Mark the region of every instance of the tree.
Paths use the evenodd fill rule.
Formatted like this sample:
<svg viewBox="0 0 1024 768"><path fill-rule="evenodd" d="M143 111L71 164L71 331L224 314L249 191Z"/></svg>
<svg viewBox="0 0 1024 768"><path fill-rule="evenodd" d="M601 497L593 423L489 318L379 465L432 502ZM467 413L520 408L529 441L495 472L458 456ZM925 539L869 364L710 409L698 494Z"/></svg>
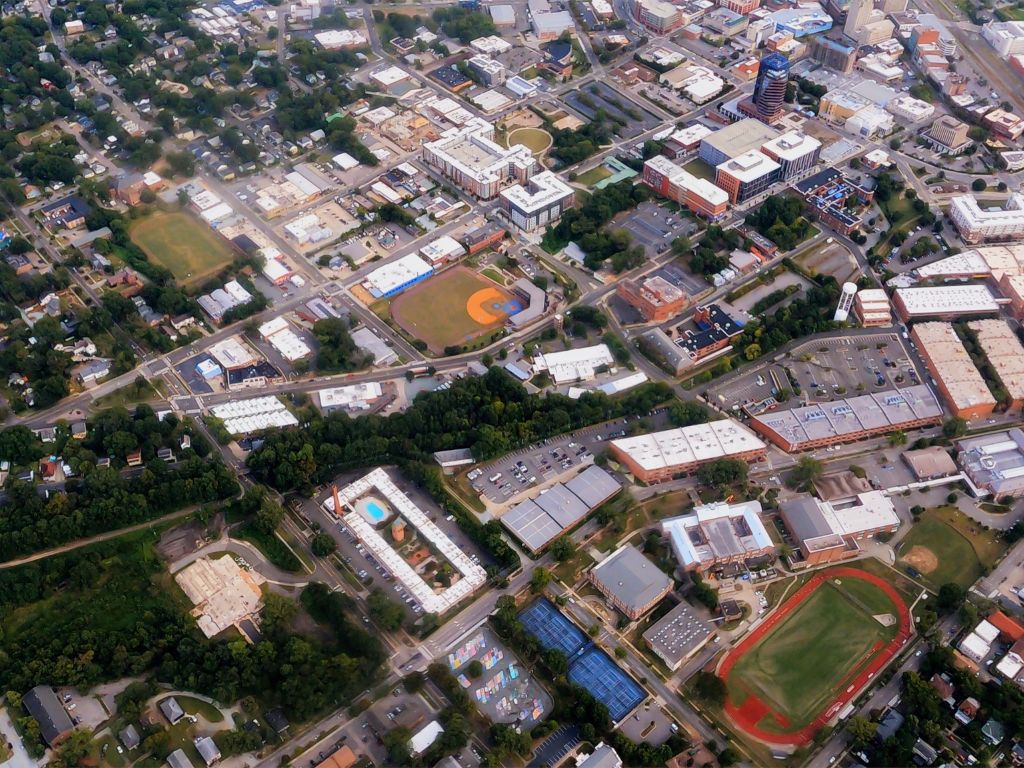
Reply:
<svg viewBox="0 0 1024 768"><path fill-rule="evenodd" d="M484 671L483 664L478 659L474 659L467 667L467 673L468 677L475 680L480 678Z"/></svg>
<svg viewBox="0 0 1024 768"><path fill-rule="evenodd" d="M406 690L410 693L416 693L423 689L426 681L426 677L421 671L415 671L408 674L403 680L403 684Z"/></svg>
<svg viewBox="0 0 1024 768"><path fill-rule="evenodd" d="M697 477L701 484L712 487L721 487L746 481L748 470L748 466L746 462L740 459L720 458L702 465L698 468Z"/></svg>
<svg viewBox="0 0 1024 768"><path fill-rule="evenodd" d="M952 417L944 422L942 428L942 432L945 437L953 439L961 437L966 434L968 426L966 421L959 417Z"/></svg>
<svg viewBox="0 0 1024 768"><path fill-rule="evenodd" d="M333 553L337 548L337 543L331 535L326 533L319 533L314 535L311 541L311 550L315 556L325 557Z"/></svg>
<svg viewBox="0 0 1024 768"><path fill-rule="evenodd" d="M371 357L360 350L351 337L347 321L340 318L329 318L316 321L313 326L313 333L319 344L316 360L317 371L345 372L362 368L371 363Z"/></svg>
<svg viewBox="0 0 1024 768"><path fill-rule="evenodd" d="M888 439L890 446L901 446L907 444L907 434L902 430L895 430L889 434Z"/></svg>
<svg viewBox="0 0 1024 768"><path fill-rule="evenodd" d="M695 675L693 686L695 694L701 701L714 707L720 707L725 704L727 690L724 681L713 672L701 671Z"/></svg>
<svg viewBox="0 0 1024 768"><path fill-rule="evenodd" d="M972 190L977 192L984 191L987 187L987 183L984 179L979 177L974 180L971 185Z"/></svg>
<svg viewBox="0 0 1024 768"><path fill-rule="evenodd" d="M792 475L794 482L798 485L804 485L812 482L821 477L824 471L824 463L809 454L802 454L796 463Z"/></svg>
<svg viewBox="0 0 1024 768"><path fill-rule="evenodd" d="M555 541L551 548L551 553L555 560L559 562L564 562L571 559L577 553L577 547L575 541L568 535L564 535Z"/></svg>
<svg viewBox="0 0 1024 768"><path fill-rule="evenodd" d="M940 586L936 601L936 606L939 612L946 614L950 614L958 610L963 603L966 596L965 592L960 586L955 583L946 583Z"/></svg>
<svg viewBox="0 0 1024 768"><path fill-rule="evenodd" d="M531 590L535 593L541 593L552 580L552 573L543 567L537 567L534 571L531 577Z"/></svg>
<svg viewBox="0 0 1024 768"><path fill-rule="evenodd" d="M373 590L367 599L367 606L370 616L384 629L390 631L396 631L401 628L405 617L405 613L401 605L388 597L385 593L379 590Z"/></svg>
<svg viewBox="0 0 1024 768"><path fill-rule="evenodd" d="M877 724L860 715L856 715L849 720L847 727L847 732L850 738L851 747L855 750L862 748L871 742L875 735L877 728Z"/></svg>

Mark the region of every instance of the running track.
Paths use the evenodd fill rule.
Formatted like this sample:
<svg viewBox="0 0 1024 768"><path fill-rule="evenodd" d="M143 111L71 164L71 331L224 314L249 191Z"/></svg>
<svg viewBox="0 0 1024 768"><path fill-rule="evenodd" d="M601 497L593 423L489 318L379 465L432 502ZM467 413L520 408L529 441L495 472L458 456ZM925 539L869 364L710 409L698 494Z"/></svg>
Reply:
<svg viewBox="0 0 1024 768"><path fill-rule="evenodd" d="M886 666L910 638L913 630L913 621L905 602L893 586L881 578L860 569L841 566L817 573L788 600L765 619L723 658L718 670L719 677L725 681L736 662L790 615L816 589L825 582L836 577L856 578L869 582L885 593L896 607L898 614L899 630L889 644L877 650L868 663L842 683L847 686L812 722L800 730L784 733L768 731L757 725L766 716L771 716L781 728L789 724L785 718L752 693L739 708L729 701L724 710L737 726L759 740L771 744L787 746L801 746L810 742L818 731L856 696L880 670Z"/></svg>

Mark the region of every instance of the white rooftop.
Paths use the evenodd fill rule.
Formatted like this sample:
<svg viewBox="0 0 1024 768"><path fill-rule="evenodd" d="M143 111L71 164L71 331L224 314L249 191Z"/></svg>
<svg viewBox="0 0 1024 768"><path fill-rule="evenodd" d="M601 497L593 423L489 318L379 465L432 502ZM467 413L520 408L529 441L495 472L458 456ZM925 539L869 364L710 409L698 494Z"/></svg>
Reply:
<svg viewBox="0 0 1024 768"><path fill-rule="evenodd" d="M778 170L781 166L769 157L756 150L751 150L735 158L728 160L717 166L717 170L728 174L742 183L754 181Z"/></svg>
<svg viewBox="0 0 1024 768"><path fill-rule="evenodd" d="M433 271L433 267L417 254L410 254L377 268L368 274L364 282L370 287L371 291L375 291L384 296L404 284Z"/></svg>
<svg viewBox="0 0 1024 768"><path fill-rule="evenodd" d="M911 316L945 315L960 312L978 313L998 311L999 307L990 289L983 284L968 285L898 288L894 293L900 298L907 313Z"/></svg>
<svg viewBox="0 0 1024 768"><path fill-rule="evenodd" d="M641 467L648 471L720 458L765 449L765 443L747 428L738 422L728 419L722 419L713 422L672 429L648 434L622 438L612 441L612 445L626 454Z"/></svg>
<svg viewBox="0 0 1024 768"><path fill-rule="evenodd" d="M603 365L612 365L615 360L606 344L600 344L592 346L536 355L534 359L534 371L548 371L554 381L559 384L592 379L597 368Z"/></svg>
<svg viewBox="0 0 1024 768"><path fill-rule="evenodd" d="M509 187L501 191L500 195L517 208L527 214L543 209L575 193L572 188L551 171L544 171L530 178L525 186L517 185Z"/></svg>

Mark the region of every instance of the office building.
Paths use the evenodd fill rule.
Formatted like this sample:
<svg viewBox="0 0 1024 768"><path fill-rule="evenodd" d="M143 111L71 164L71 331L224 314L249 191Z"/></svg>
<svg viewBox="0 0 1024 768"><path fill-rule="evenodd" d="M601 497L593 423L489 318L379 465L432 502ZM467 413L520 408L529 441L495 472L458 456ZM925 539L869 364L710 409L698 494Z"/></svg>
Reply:
<svg viewBox="0 0 1024 768"><path fill-rule="evenodd" d="M725 217L728 207L729 196L724 190L707 180L694 176L661 154L645 162L642 176L642 180L660 195L683 205L695 214L712 221L717 221Z"/></svg>
<svg viewBox="0 0 1024 768"><path fill-rule="evenodd" d="M613 440L610 444L612 456L640 481L647 483L661 482L693 472L703 464L722 458L734 458L752 462L763 461L766 455L766 445L741 423L728 419Z"/></svg>
<svg viewBox="0 0 1024 768"><path fill-rule="evenodd" d="M852 40L857 41L862 28L872 20L873 4L872 0L850 0L843 29L845 35Z"/></svg>
<svg viewBox="0 0 1024 768"><path fill-rule="evenodd" d="M483 84L489 87L494 87L503 84L506 78L506 69L502 63L493 59L488 56L480 54L472 57L467 60L468 67L479 77Z"/></svg>
<svg viewBox="0 0 1024 768"><path fill-rule="evenodd" d="M749 101L744 100L738 104L741 112L770 125L779 121L784 113L784 100L790 72L790 61L779 52L773 52L764 57L760 63L752 96Z"/></svg>
<svg viewBox="0 0 1024 768"><path fill-rule="evenodd" d="M811 60L820 63L827 68L842 74L848 74L853 71L856 60L856 47L827 37L816 37L811 40L808 55Z"/></svg>
<svg viewBox="0 0 1024 768"><path fill-rule="evenodd" d="M779 164L779 181L785 181L809 172L817 163L820 157L821 142L816 139L798 131L790 131L777 138L765 143L761 148L761 152Z"/></svg>
<svg viewBox="0 0 1024 768"><path fill-rule="evenodd" d="M676 131L664 142L662 153L671 160L678 160L694 153L698 149L703 138L714 132L712 129L700 123L696 123Z"/></svg>
<svg viewBox="0 0 1024 768"><path fill-rule="evenodd" d="M698 157L706 163L716 167L726 161L740 156L753 150L758 150L766 143L780 136L780 132L758 120L747 118L728 125L701 139Z"/></svg>
<svg viewBox="0 0 1024 768"><path fill-rule="evenodd" d="M500 196L501 209L520 230L532 232L557 222L563 213L575 204L574 190L551 171L544 171L531 177L522 185L511 186L501 191Z"/></svg>
<svg viewBox="0 0 1024 768"><path fill-rule="evenodd" d="M969 315L993 314L998 312L999 306L990 289L983 284L969 284L903 288L897 288L893 295L893 305L901 319L905 322L915 319L938 319L953 320Z"/></svg>
<svg viewBox="0 0 1024 768"><path fill-rule="evenodd" d="M736 13L724 7L718 7L706 15L703 22L705 27L714 34L729 38L735 37L745 31L750 23L747 16Z"/></svg>
<svg viewBox="0 0 1024 768"><path fill-rule="evenodd" d="M748 15L759 8L761 4L760 0L718 0L718 5L740 15Z"/></svg>
<svg viewBox="0 0 1024 768"><path fill-rule="evenodd" d="M661 525L663 533L667 536L678 563L684 571L738 573L771 561L775 556L775 547L760 518L761 506L757 500L732 504L721 502L695 507L690 514L664 520Z"/></svg>
<svg viewBox="0 0 1024 768"><path fill-rule="evenodd" d="M1004 391L1008 408L1017 409L1024 405L1024 348L1014 331L1005 320L999 319L970 321L967 328L974 334L978 345L982 350Z"/></svg>
<svg viewBox="0 0 1024 768"><path fill-rule="evenodd" d="M629 0L629 8L635 20L655 34L660 35L668 34L682 25L682 17L678 8L674 5L664 0Z"/></svg>
<svg viewBox="0 0 1024 768"><path fill-rule="evenodd" d="M910 387L857 396L820 404L799 407L783 411L774 411L752 417L749 425L754 431L789 453L801 452L889 434L897 430L908 430L942 423L943 411L930 388L923 384Z"/></svg>
<svg viewBox="0 0 1024 768"><path fill-rule="evenodd" d="M854 315L863 327L887 327L892 325L892 313L889 298L885 291L881 289L862 289L856 294L854 305Z"/></svg>
<svg viewBox="0 0 1024 768"><path fill-rule="evenodd" d="M794 39L798 39L814 35L820 35L830 30L833 25L833 19L823 9L819 3L806 3L793 8L785 8L771 12L766 18L773 23L775 33L780 33L790 36Z"/></svg>
<svg viewBox="0 0 1024 768"><path fill-rule="evenodd" d="M1017 141L1024 132L1024 120L1011 113L1001 109L995 109L985 114L982 118L982 123L991 130L992 134L998 137L1012 141Z"/></svg>
<svg viewBox="0 0 1024 768"><path fill-rule="evenodd" d="M572 15L567 11L555 11L548 0L528 0L527 5L528 15L530 19L532 28L538 40L547 41L556 39L566 32L575 35L575 25Z"/></svg>
<svg viewBox="0 0 1024 768"><path fill-rule="evenodd" d="M898 118L911 123L929 119L935 113L935 107L927 102L906 95L891 100L886 104L885 109Z"/></svg>
<svg viewBox="0 0 1024 768"><path fill-rule="evenodd" d="M960 195L952 198L949 214L958 232L965 243L971 244L988 241L1011 241L1024 239L1024 195L1017 193L1011 193L1004 207L987 207L983 210L973 195Z"/></svg>
<svg viewBox="0 0 1024 768"><path fill-rule="evenodd" d="M638 620L673 590L674 582L634 546L627 544L601 562L590 571L588 579L613 607L631 620Z"/></svg>
<svg viewBox="0 0 1024 768"><path fill-rule="evenodd" d="M645 322L664 322L680 314L687 304L687 296L684 291L660 276L655 275L637 280L621 280L616 289L617 295L639 312Z"/></svg>
<svg viewBox="0 0 1024 768"><path fill-rule="evenodd" d="M947 323L927 322L914 325L910 333L917 346L918 350L950 412L955 416L966 419L986 418L993 412L996 402L982 376L975 366L967 350L951 325Z"/></svg>
<svg viewBox="0 0 1024 768"><path fill-rule="evenodd" d="M846 499L823 501L808 495L795 497L781 502L779 509L783 522L799 548L802 558L799 566L806 567L853 557L861 553L858 542L877 535L894 533L899 528L899 519L889 498L883 492L871 490Z"/></svg>
<svg viewBox="0 0 1024 768"><path fill-rule="evenodd" d="M1007 496L1015 498L1024 496L1024 432L1017 427L1007 431L987 434L982 436L963 439L958 444L957 463L976 489L986 492L996 498Z"/></svg>
<svg viewBox="0 0 1024 768"><path fill-rule="evenodd" d="M982 36L1001 58L1006 58L1015 55L1024 54L1024 21L991 21L982 26Z"/></svg>
<svg viewBox="0 0 1024 768"><path fill-rule="evenodd" d="M709 359L726 353L731 347L731 339L743 332L743 323L730 316L715 303L698 307L692 317L697 331L687 328L677 340L676 343L692 362Z"/></svg>
<svg viewBox="0 0 1024 768"><path fill-rule="evenodd" d="M716 168L716 186L724 190L732 203L742 203L765 192L778 181L781 165L756 149L745 154L724 162Z"/></svg>
<svg viewBox="0 0 1024 768"><path fill-rule="evenodd" d="M971 143L968 135L969 126L956 118L949 115L941 115L923 135L933 149L943 154L957 155L966 150Z"/></svg>
<svg viewBox="0 0 1024 768"><path fill-rule="evenodd" d="M474 117L461 126L447 130L437 140L423 144L423 159L426 164L469 193L481 199L491 199L497 196L503 186L510 181L526 182L537 170L537 163L530 149L523 145L514 145L509 148L502 147L493 141L494 126L480 118Z"/></svg>
<svg viewBox="0 0 1024 768"><path fill-rule="evenodd" d="M675 671L687 660L691 658L716 635L711 623L700 617L693 607L684 600L647 629L642 636L647 645L665 664L670 670Z"/></svg>

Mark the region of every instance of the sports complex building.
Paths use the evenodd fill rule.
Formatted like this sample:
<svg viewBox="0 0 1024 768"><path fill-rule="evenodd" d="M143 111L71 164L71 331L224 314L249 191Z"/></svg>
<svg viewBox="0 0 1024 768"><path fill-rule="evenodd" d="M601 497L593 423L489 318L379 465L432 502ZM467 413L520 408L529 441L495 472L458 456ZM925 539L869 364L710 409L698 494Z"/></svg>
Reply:
<svg viewBox="0 0 1024 768"><path fill-rule="evenodd" d="M760 518L761 506L757 500L733 504L718 502L697 507L689 514L664 520L661 525L682 570L702 572L725 571L740 572L756 564L769 561L775 557L775 546Z"/></svg>
<svg viewBox="0 0 1024 768"><path fill-rule="evenodd" d="M537 497L521 502L510 509L501 517L501 523L520 541L536 555L562 533L576 525L590 512L619 492L621 486L611 475L602 468L592 465L567 483L558 483L542 492Z"/></svg>
<svg viewBox="0 0 1024 768"><path fill-rule="evenodd" d="M891 433L896 430L913 429L941 423L943 413L942 408L929 387L924 384L911 387L891 390L781 411L774 411L752 417L750 423L753 430L787 452L800 452Z"/></svg>
<svg viewBox="0 0 1024 768"><path fill-rule="evenodd" d="M750 462L763 461L766 456L766 444L739 422L727 418L711 422L610 441L612 456L623 463L636 480L646 483L662 482L693 471L702 465L723 458L735 458Z"/></svg>
<svg viewBox="0 0 1024 768"><path fill-rule="evenodd" d="M899 519L889 498L880 491L868 491L847 499L823 501L810 496L801 496L784 501L780 505L780 513L788 530L798 544L803 560L799 565L810 566L855 556L861 551L857 541L882 533L894 533L899 525Z"/></svg>
<svg viewBox="0 0 1024 768"><path fill-rule="evenodd" d="M358 539L407 590L426 613L442 614L458 604L486 582L486 572L448 538L396 485L383 469L377 468L323 502L324 508L342 520ZM436 592L423 578L377 531L377 526L387 521L389 511L395 513L444 558L459 575L446 590Z"/></svg>
<svg viewBox="0 0 1024 768"><path fill-rule="evenodd" d="M990 494L995 498L1024 496L1024 432L1016 427L1006 431L966 439L959 442L957 461L964 474L978 492Z"/></svg>
<svg viewBox="0 0 1024 768"><path fill-rule="evenodd" d="M674 581L633 545L625 545L592 569L589 575L590 581L605 597L612 606L631 620L636 620L649 611L674 588Z"/></svg>
<svg viewBox="0 0 1024 768"><path fill-rule="evenodd" d="M625 719L647 696L643 688L616 664L611 657L592 642L576 625L545 598L539 598L520 612L519 619L526 631L533 635L544 649L561 651L568 661L568 677L571 682L585 689L598 701L606 706L611 720L616 723Z"/></svg>

